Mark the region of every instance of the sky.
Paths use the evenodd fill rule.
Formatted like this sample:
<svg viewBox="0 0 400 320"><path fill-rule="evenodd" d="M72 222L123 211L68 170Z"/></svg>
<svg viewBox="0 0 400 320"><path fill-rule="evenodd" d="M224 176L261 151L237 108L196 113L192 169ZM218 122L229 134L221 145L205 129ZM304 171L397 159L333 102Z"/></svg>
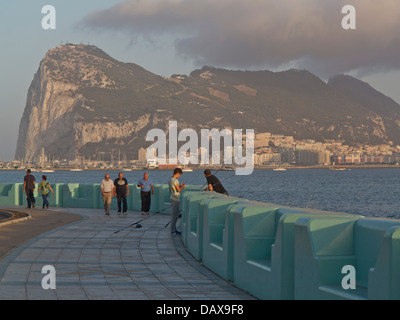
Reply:
<svg viewBox="0 0 400 320"><path fill-rule="evenodd" d="M0 161L9 161L14 158L20 120L24 110L29 86L40 63L48 50L66 42L75 43L94 44L117 60L135 63L156 74L168 77L174 74L187 74L204 65L239 70L266 70L279 71L291 68L307 69L326 81L331 77L343 73L349 74L369 83L375 88L400 103L400 1L396 0L323 0L169 0L46 0L0 0L1 51L0 55ZM42 19L47 15L42 13L42 7L52 5L56 11L56 29L42 29ZM355 10L356 29L345 30L342 25L342 20L347 21L349 12L342 13L342 7L352 5Z"/></svg>

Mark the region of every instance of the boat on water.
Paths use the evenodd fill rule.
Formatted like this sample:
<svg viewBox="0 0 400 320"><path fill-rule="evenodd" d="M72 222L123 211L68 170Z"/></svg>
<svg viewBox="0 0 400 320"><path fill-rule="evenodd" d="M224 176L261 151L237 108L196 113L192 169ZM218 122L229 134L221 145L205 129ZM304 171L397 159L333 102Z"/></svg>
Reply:
<svg viewBox="0 0 400 320"><path fill-rule="evenodd" d="M277 172L282 171L287 171L287 169L285 168L280 167L278 168L274 168L273 171L279 171Z"/></svg>
<svg viewBox="0 0 400 320"><path fill-rule="evenodd" d="M69 171L74 172L80 172L84 170L80 168L72 168L74 169L70 169Z"/></svg>
<svg viewBox="0 0 400 320"><path fill-rule="evenodd" d="M223 167L219 170L222 171L235 171L235 168L233 167Z"/></svg>
<svg viewBox="0 0 400 320"><path fill-rule="evenodd" d="M345 171L348 169L344 168L330 168L330 170L335 171Z"/></svg>
<svg viewBox="0 0 400 320"><path fill-rule="evenodd" d="M182 172L193 172L193 169L187 168L186 169L182 169Z"/></svg>
<svg viewBox="0 0 400 320"><path fill-rule="evenodd" d="M46 173L53 173L56 171L49 169L44 169L46 170L42 170L41 172Z"/></svg>

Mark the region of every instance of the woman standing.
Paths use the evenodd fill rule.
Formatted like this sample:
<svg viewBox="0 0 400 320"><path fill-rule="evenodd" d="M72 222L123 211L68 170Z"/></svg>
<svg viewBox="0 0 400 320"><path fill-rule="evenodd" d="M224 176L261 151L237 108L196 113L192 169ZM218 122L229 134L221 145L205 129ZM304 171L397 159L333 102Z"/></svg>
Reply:
<svg viewBox="0 0 400 320"><path fill-rule="evenodd" d="M50 184L47 180L47 178L44 174L42 177L42 180L39 185L38 191L40 191L43 199L43 210L46 206L47 209L49 207L49 203L47 199L49 192L51 191L54 196L54 192L52 189Z"/></svg>

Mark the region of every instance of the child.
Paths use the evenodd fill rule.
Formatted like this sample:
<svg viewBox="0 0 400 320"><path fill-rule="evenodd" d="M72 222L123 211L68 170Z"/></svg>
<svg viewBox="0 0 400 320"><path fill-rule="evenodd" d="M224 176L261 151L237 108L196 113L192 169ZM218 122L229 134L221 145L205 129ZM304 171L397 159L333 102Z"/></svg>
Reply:
<svg viewBox="0 0 400 320"><path fill-rule="evenodd" d="M54 196L54 192L51 187L51 186L47 180L47 178L44 174L42 177L42 180L39 185L38 192L41 191L41 193L43 200L43 209L47 208L49 207L49 203L47 199L48 195L51 189L51 191Z"/></svg>

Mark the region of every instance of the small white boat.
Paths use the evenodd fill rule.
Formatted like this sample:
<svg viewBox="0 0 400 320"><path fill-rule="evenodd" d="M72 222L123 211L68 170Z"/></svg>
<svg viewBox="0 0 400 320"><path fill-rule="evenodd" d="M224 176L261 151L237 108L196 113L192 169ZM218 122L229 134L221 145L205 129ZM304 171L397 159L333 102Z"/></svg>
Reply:
<svg viewBox="0 0 400 320"><path fill-rule="evenodd" d="M68 171L75 172L79 172L83 171L83 169L77 168L73 169L71 169Z"/></svg>
<svg viewBox="0 0 400 320"><path fill-rule="evenodd" d="M280 168L274 168L273 171L287 171L287 169L279 167Z"/></svg>
<svg viewBox="0 0 400 320"><path fill-rule="evenodd" d="M47 170L42 170L43 173L54 173L55 171L54 170L50 170L46 169Z"/></svg>
<svg viewBox="0 0 400 320"><path fill-rule="evenodd" d="M187 169L182 169L182 172L193 172L193 169L185 168Z"/></svg>
<svg viewBox="0 0 400 320"><path fill-rule="evenodd" d="M222 168L218 170L222 171L235 171L235 168L233 167L222 167Z"/></svg>

